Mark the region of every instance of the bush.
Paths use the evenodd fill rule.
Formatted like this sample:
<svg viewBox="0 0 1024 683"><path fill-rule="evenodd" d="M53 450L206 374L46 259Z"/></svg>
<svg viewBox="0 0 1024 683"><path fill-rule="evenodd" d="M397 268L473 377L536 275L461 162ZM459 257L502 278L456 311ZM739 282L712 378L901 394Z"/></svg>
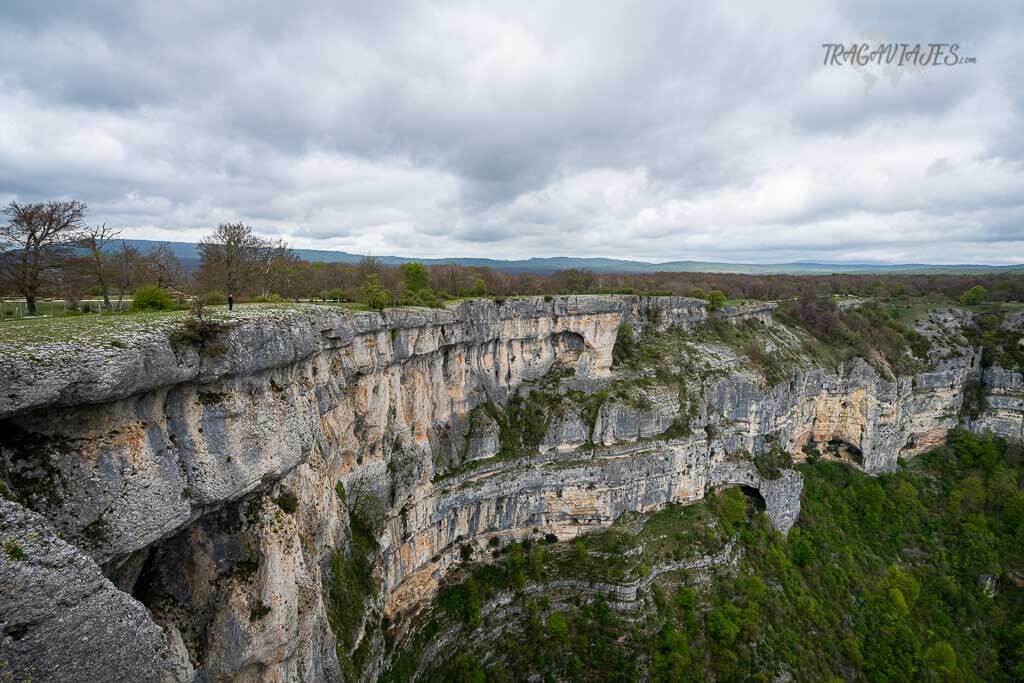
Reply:
<svg viewBox="0 0 1024 683"><path fill-rule="evenodd" d="M298 508L298 497L293 493L289 492L285 492L275 499L275 503L285 512L289 514L294 514Z"/></svg>
<svg viewBox="0 0 1024 683"><path fill-rule="evenodd" d="M739 633L739 627L731 618L731 610L727 607L710 610L706 617L706 626L708 634L711 638L723 644L728 645L734 642Z"/></svg>
<svg viewBox="0 0 1024 683"><path fill-rule="evenodd" d="M4 549L7 556L11 561L20 561L24 559L25 555L23 548L17 543L11 540L7 540L4 545Z"/></svg>
<svg viewBox="0 0 1024 683"><path fill-rule="evenodd" d="M714 290L707 293L707 300L709 303L710 310L718 310L726 303L726 296L722 291Z"/></svg>
<svg viewBox="0 0 1024 683"><path fill-rule="evenodd" d="M401 305L437 308L443 307L443 302L431 289L422 289L417 291L409 291L401 300Z"/></svg>
<svg viewBox="0 0 1024 683"><path fill-rule="evenodd" d="M223 305L227 303L227 296L223 291L215 290L206 293L203 298L204 302L208 305Z"/></svg>
<svg viewBox="0 0 1024 683"><path fill-rule="evenodd" d="M221 340L222 335L227 331L227 326L223 323L212 319L206 315L204 303L200 297L193 301L192 309L189 317L182 322L181 326L170 333L169 337L173 343L193 346L199 351L200 355L215 356L222 354L225 348Z"/></svg>
<svg viewBox="0 0 1024 683"><path fill-rule="evenodd" d="M169 292L162 288L155 286L149 286L136 289L133 296L132 311L139 311L154 310L158 311L171 310L175 308L175 304Z"/></svg>
<svg viewBox="0 0 1024 683"><path fill-rule="evenodd" d="M563 644L567 643L569 635L568 626L565 616L559 612L552 613L548 620L548 630L551 637L555 640Z"/></svg>
<svg viewBox="0 0 1024 683"><path fill-rule="evenodd" d="M986 298L988 293L986 289L979 285L975 285L963 293L960 297L959 301L962 306L971 306L981 304Z"/></svg>
<svg viewBox="0 0 1024 683"><path fill-rule="evenodd" d="M636 350L635 337L633 328L628 322L624 322L619 325L616 338L613 347L613 361L616 365L622 363L632 358Z"/></svg>
<svg viewBox="0 0 1024 683"><path fill-rule="evenodd" d="M746 510L746 501L742 492L737 488L729 488L722 492L716 501L719 509L720 519L724 526L731 532L732 528L744 521Z"/></svg>
<svg viewBox="0 0 1024 683"><path fill-rule="evenodd" d="M754 456L754 461L755 467L761 477L771 480L777 479L782 476L782 470L787 469L792 467L792 460L790 454L783 449L777 446L773 446L767 453L761 453Z"/></svg>
<svg viewBox="0 0 1024 683"><path fill-rule="evenodd" d="M384 288L379 276L375 274L370 274L366 279L361 290L361 296L365 304L372 309L381 310L390 303L391 297L390 291Z"/></svg>

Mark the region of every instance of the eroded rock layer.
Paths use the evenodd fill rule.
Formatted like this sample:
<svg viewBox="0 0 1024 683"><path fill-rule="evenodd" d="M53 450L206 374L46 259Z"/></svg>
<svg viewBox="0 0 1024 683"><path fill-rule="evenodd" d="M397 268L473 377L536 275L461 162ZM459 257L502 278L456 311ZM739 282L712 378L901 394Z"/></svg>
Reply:
<svg viewBox="0 0 1024 683"><path fill-rule="evenodd" d="M0 370L10 380L0 396L0 459L7 494L45 518L61 537L102 565L108 584L143 602L143 628L164 632L153 675L169 680L337 680L354 675L347 659L358 646L379 651L368 614L400 621L431 597L453 562L494 538L543 533L565 538L608 524L621 514L699 499L716 487L739 484L759 490L774 525L785 533L799 514L800 478L793 470L766 472L758 457L781 451L798 460L811 451L851 460L868 471L892 470L898 457L928 448L959 422L966 383L979 377L979 358L958 334L958 319L930 318L926 333L949 340L924 373L888 379L862 360L832 370L795 355L784 380L773 382L729 346L688 334L707 324L705 301L674 297L582 296L464 303L446 310L392 310L378 315L311 306L242 314L218 342L224 352L214 355L170 339L165 331L139 336L126 348L69 348L57 354L4 354ZM657 372L613 367L613 350L620 334L671 334L691 355L685 369L666 362ZM1019 374L988 369L985 385L1009 392L978 419L1005 434L1020 433ZM355 554L354 510L372 526L369 590L354 597L331 587ZM714 316L728 324L761 326L760 336L782 349L799 349L800 337L772 320L770 304L728 308ZM546 396L542 407L512 408L536 395ZM0 622L10 623L10 605L0 597ZM76 637L70 629L47 636L57 640ZM21 663L4 653L0 661L17 670Z"/></svg>

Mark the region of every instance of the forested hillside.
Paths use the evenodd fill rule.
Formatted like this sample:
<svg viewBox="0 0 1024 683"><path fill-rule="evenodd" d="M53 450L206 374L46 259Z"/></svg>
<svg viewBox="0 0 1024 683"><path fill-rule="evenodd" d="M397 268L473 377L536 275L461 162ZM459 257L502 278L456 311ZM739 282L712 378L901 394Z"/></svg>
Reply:
<svg viewBox="0 0 1024 683"><path fill-rule="evenodd" d="M503 559L495 565L478 565L468 558L459 578L437 596L429 622L415 641L421 646L455 622L463 631L426 676L432 680L484 681L521 680L538 675L544 680L677 680L768 681L786 673L796 680L945 681L1012 681L1024 679L1024 503L1022 449L995 438L955 430L947 444L903 465L898 473L872 477L835 462L810 462L800 467L805 479L800 522L784 539L756 511L756 500L731 489L695 506L671 508L646 519L624 518L611 529L568 543L518 543L495 551ZM703 555L720 561L657 575L633 612L591 590L562 598L536 589L569 578L594 582L640 582L663 564ZM392 680L404 680L415 658L406 655L390 673Z"/></svg>

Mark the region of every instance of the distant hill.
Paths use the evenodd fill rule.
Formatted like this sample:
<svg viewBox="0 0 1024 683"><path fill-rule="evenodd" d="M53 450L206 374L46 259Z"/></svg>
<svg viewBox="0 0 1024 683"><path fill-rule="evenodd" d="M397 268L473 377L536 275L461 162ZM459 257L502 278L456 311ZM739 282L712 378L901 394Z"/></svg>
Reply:
<svg viewBox="0 0 1024 683"><path fill-rule="evenodd" d="M1024 272L1024 264L997 266L974 264L881 264L859 263L797 262L778 264L742 264L694 261L673 261L658 263L602 258L551 257L520 260L505 260L481 258L451 258L433 259L390 256L378 256L380 261L391 266L413 261L428 264L456 264L466 266L481 266L512 273L528 272L542 274L573 268L605 273L703 272L757 274L823 274L846 273L881 274L936 274L998 272ZM362 255L339 251L304 249L294 249L296 255L307 261L354 263L361 259ZM185 267L191 270L198 266L197 244L182 242L166 242ZM113 240L109 248L118 249L123 241L141 250L152 248L161 242L146 240Z"/></svg>

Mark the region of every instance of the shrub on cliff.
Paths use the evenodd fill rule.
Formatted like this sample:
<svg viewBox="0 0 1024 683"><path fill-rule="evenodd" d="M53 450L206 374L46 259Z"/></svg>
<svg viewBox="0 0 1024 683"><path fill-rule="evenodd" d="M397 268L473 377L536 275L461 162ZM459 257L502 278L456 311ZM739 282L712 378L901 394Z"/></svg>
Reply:
<svg viewBox="0 0 1024 683"><path fill-rule="evenodd" d="M281 510L289 514L294 514L298 509L299 502L297 496L291 492L283 492L278 498L274 499L276 504L281 508Z"/></svg>
<svg viewBox="0 0 1024 683"><path fill-rule="evenodd" d="M729 532L744 521L746 514L746 499L742 492L737 488L729 488L722 492L715 501L721 523Z"/></svg>
<svg viewBox="0 0 1024 683"><path fill-rule="evenodd" d="M222 354L225 350L221 338L228 328L225 324L210 318L206 312L204 302L200 297L193 301L190 315L181 323L179 327L170 333L169 337L173 344L193 346L199 351L200 355L215 356Z"/></svg>
<svg viewBox="0 0 1024 683"><path fill-rule="evenodd" d="M777 479L782 476L782 470L792 467L792 460L790 454L783 449L777 446L773 446L768 452L758 454L754 456L754 464L757 471L763 478L771 480Z"/></svg>
<svg viewBox="0 0 1024 683"><path fill-rule="evenodd" d="M627 361L635 355L636 347L634 332L633 327L627 322L623 322L619 326L612 353L614 363L619 364Z"/></svg>
<svg viewBox="0 0 1024 683"><path fill-rule="evenodd" d="M175 303L168 291L158 286L146 286L135 290L133 297L132 310L136 311L157 310L155 311L171 310L175 308Z"/></svg>
<svg viewBox="0 0 1024 683"><path fill-rule="evenodd" d="M564 645L568 640L569 628L564 614L558 612L551 614L548 620L548 632L551 638Z"/></svg>

